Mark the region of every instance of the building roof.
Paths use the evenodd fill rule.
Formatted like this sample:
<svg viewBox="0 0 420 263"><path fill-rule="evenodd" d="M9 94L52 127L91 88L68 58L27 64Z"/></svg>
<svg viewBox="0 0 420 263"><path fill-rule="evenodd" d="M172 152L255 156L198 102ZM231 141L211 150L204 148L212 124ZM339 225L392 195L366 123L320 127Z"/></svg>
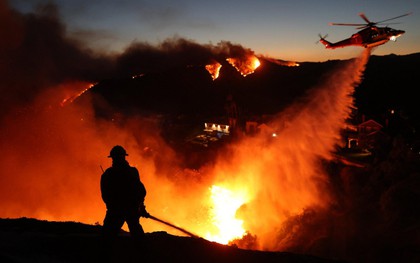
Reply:
<svg viewBox="0 0 420 263"><path fill-rule="evenodd" d="M371 119L368 120L359 124L358 127L367 127L365 126L373 127L384 128L382 127L384 126L379 123Z"/></svg>

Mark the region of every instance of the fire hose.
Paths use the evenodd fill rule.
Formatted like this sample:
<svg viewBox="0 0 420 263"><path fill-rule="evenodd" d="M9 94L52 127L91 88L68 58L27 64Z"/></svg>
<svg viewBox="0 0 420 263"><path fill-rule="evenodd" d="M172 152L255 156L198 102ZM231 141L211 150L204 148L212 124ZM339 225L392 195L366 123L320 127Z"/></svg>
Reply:
<svg viewBox="0 0 420 263"><path fill-rule="evenodd" d="M159 222L176 229L190 236L190 237L199 238L201 238L200 237L180 227L174 225L166 221L160 219L149 214L148 215L146 218L150 218L151 219Z"/></svg>

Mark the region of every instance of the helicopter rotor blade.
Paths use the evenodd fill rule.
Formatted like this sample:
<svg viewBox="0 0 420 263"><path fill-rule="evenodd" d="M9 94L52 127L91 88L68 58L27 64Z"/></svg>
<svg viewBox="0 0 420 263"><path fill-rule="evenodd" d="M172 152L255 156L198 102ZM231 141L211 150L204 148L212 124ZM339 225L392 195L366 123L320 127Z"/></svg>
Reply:
<svg viewBox="0 0 420 263"><path fill-rule="evenodd" d="M329 25L345 26L366 26L366 24L354 23L329 23Z"/></svg>
<svg viewBox="0 0 420 263"><path fill-rule="evenodd" d="M413 14L411 12L399 16L384 20L377 22L372 22L368 19L364 13L359 13L359 15L363 20L367 22L366 24L356 23L329 23L330 26L334 25L335 26L354 26L358 28L356 29L363 29L369 27L374 26L381 23L395 19ZM387 23L387 25L392 24L399 24L397 23Z"/></svg>
<svg viewBox="0 0 420 263"><path fill-rule="evenodd" d="M364 13L359 13L359 16L365 21L369 24L372 24L372 22L366 17Z"/></svg>
<svg viewBox="0 0 420 263"><path fill-rule="evenodd" d="M413 14L412 13L411 11L410 13L408 13L395 17L384 20L377 22L375 23L381 23L395 19L406 16Z"/></svg>
<svg viewBox="0 0 420 263"><path fill-rule="evenodd" d="M389 25L401 24L403 23L394 22L396 23L385 23L387 27ZM377 24L381 24L383 23L379 23Z"/></svg>
<svg viewBox="0 0 420 263"><path fill-rule="evenodd" d="M359 29L357 30L362 29L368 28L371 26L367 25L363 25L365 26L356 27L356 29Z"/></svg>

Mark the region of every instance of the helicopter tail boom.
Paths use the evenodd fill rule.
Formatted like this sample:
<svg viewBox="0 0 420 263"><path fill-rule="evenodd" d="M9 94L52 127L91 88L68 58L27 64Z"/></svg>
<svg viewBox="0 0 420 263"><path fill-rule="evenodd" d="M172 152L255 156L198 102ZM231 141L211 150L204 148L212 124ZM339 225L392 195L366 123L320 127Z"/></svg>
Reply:
<svg viewBox="0 0 420 263"><path fill-rule="evenodd" d="M343 48L344 47L354 45L358 45L361 41L358 36L359 35L353 35L352 37L335 43L332 43L326 40L325 37L320 37L319 43L320 41L325 47L327 49Z"/></svg>
<svg viewBox="0 0 420 263"><path fill-rule="evenodd" d="M334 48L332 47L333 45L333 44L325 39L326 38L321 37L319 41L320 42L328 49L329 48Z"/></svg>

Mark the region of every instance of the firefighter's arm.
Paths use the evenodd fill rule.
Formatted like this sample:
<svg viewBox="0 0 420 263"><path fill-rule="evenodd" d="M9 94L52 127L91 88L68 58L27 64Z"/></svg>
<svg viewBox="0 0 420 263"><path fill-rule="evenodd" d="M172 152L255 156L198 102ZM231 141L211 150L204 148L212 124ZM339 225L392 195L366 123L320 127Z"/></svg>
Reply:
<svg viewBox="0 0 420 263"><path fill-rule="evenodd" d="M149 218L150 216L150 214L148 213L144 204L144 202L142 202L139 207L139 211L140 217L142 217Z"/></svg>

